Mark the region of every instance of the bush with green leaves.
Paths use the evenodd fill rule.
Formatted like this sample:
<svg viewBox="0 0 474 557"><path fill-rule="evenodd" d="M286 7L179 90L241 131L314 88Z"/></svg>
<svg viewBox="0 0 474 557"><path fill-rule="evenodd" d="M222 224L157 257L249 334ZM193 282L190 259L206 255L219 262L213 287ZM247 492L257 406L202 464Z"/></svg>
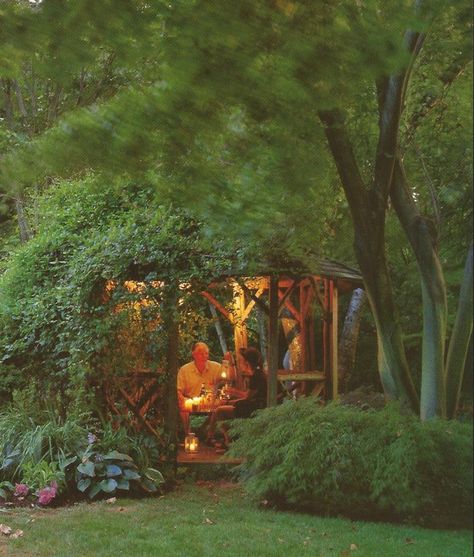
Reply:
<svg viewBox="0 0 474 557"><path fill-rule="evenodd" d="M83 454L76 469L77 490L86 494L92 499L100 493L111 494L118 490L129 491L137 487L148 493L153 493L158 490L158 486L164 482L162 474L156 469L148 468L141 472L130 456L114 450L106 454L102 454L93 448L91 443Z"/></svg>
<svg viewBox="0 0 474 557"><path fill-rule="evenodd" d="M35 236L12 255L5 273L0 277L0 389L7 398L13 384L20 388L30 381L36 381L39 397L52 386L62 401L64 413L69 408L80 385L97 384L104 371L120 375L134 369L138 352L151 371L166 370L167 333L164 320L159 318L166 287L162 281L205 284L237 260L235 253L206 238L199 223L186 212L161 204L153 184L118 181L104 184L104 178L89 176L80 180L58 184L38 199L34 206L33 221L38 223ZM187 311L183 316L189 341L179 347L189 356L189 344L213 321L200 319L198 312ZM123 285L126 280L141 281L145 289L132 293ZM131 329L134 337L138 350L130 350L128 344L119 340ZM196 296L184 289L180 295L187 300ZM116 287L106 294L106 285L112 283ZM135 304L144 298L150 302L145 305ZM161 379L166 383L166 372Z"/></svg>
<svg viewBox="0 0 474 557"><path fill-rule="evenodd" d="M14 400L0 414L0 497L8 499L15 489L14 483L24 485L31 496L54 487L54 497L58 493L75 491L77 487L93 498L99 491L107 493L116 489L128 490L135 485L143 491L154 492L164 480L160 472L153 468L159 460L163 450L163 441L147 435L130 433L126 428L113 429L110 423L101 424L89 414L71 407L69 415L62 417L52 398L46 408L42 402L32 398L36 391L27 389L14 394ZM95 474L90 475L92 466ZM102 465L105 460L108 466Z"/></svg>
<svg viewBox="0 0 474 557"><path fill-rule="evenodd" d="M65 469L72 461L67 459L63 465L55 461L49 462L45 460L41 460L38 462L29 461L24 463L21 468L21 482L27 485L31 491L35 491L39 490L53 483L57 485L59 489L64 488L66 479L65 478Z"/></svg>
<svg viewBox="0 0 474 557"><path fill-rule="evenodd" d="M51 473L56 471L60 474L68 466L68 457L75 455L86 438L92 419L90 413L82 412L78 409L71 408L68 416L61 416L54 404L46 407L41 403L32 399L34 391L25 390L14 394L14 400L0 412L0 480L11 481L20 481L24 473L40 477L43 472L50 479L54 479L60 485L59 478L50 478ZM45 468L42 472L37 466L49 467L49 473Z"/></svg>
<svg viewBox="0 0 474 557"><path fill-rule="evenodd" d="M275 504L322 513L337 514L375 519L406 520L439 525L472 524L472 483L473 455L472 424L438 420L422 422L415 416L402 413L399 407L390 405L379 411L364 411L332 403L322 408L317 400L311 397L297 401L288 401L279 406L258 412L252 419L235 421L231 430L235 438L231 453L246 458L239 470L249 492L257 498L265 499Z"/></svg>

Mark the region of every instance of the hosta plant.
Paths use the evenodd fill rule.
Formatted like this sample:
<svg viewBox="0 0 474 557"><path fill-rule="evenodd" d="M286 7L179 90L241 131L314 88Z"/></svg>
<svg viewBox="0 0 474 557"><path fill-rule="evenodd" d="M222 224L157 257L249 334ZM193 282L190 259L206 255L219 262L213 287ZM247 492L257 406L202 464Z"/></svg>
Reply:
<svg viewBox="0 0 474 557"><path fill-rule="evenodd" d="M114 450L104 455L93 449L90 444L82 456L81 461L76 470L77 489L86 494L92 499L100 493L111 494L118 490L129 491L134 488L138 487L147 492L152 493L157 491L160 484L164 482L162 474L157 470L150 468L140 472L130 456Z"/></svg>
<svg viewBox="0 0 474 557"><path fill-rule="evenodd" d="M11 482L7 481L1 481L0 484L0 498L7 500L12 492L14 492L15 488L15 487Z"/></svg>

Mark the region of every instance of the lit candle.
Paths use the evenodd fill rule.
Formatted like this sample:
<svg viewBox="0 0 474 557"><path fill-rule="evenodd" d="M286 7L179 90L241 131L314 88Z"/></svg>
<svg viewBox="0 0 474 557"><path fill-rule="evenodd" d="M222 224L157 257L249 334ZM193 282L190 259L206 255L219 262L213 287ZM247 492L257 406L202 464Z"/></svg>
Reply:
<svg viewBox="0 0 474 557"><path fill-rule="evenodd" d="M193 399L189 398L187 400L186 398L184 403L185 407L185 410L189 412L193 411L192 410L193 404Z"/></svg>
<svg viewBox="0 0 474 557"><path fill-rule="evenodd" d="M221 376L221 378L226 379L227 377L226 371L222 371Z"/></svg>
<svg viewBox="0 0 474 557"><path fill-rule="evenodd" d="M189 433L185 438L185 452L190 453L194 453L198 452L199 446L199 441L197 437L194 433Z"/></svg>

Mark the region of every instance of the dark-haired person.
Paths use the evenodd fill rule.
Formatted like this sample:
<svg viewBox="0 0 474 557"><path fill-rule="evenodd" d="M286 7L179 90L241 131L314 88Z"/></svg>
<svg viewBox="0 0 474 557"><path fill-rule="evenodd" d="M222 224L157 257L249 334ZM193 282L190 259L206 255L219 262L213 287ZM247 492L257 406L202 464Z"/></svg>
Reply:
<svg viewBox="0 0 474 557"><path fill-rule="evenodd" d="M241 360L241 370L243 375L248 377L248 389L241 390L230 387L228 389L228 394L234 398L229 404L218 407L211 417L208 430L208 444L214 444L214 436L217 423L224 420L234 418L245 418L250 417L253 412L266 406L267 388L267 380L263 368L263 360L262 356L258 350L254 348L243 348L240 350ZM229 443L227 429L223 424L222 431L224 436L225 444Z"/></svg>

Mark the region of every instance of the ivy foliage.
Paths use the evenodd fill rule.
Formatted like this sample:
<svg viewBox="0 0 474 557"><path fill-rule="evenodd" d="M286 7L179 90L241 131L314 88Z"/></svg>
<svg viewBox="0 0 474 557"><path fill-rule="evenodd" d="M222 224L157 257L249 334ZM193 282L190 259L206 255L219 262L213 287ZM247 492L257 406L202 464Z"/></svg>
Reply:
<svg viewBox="0 0 474 557"><path fill-rule="evenodd" d="M38 200L36 237L19 249L12 259L0 282L0 342L2 357L0 376L4 386L11 384L11 374L16 373L18 387L24 382L34 379L44 386L48 384L67 393L75 381L79 381L106 362L113 372L123 373L138 354L150 369L163 368L167 335L160 314L161 303L180 283L188 286L179 292L183 300L191 296L192 286L206 284L233 264L238 264L239 253L234 251L231 258L225 245L212 241L212 250L199 224L183 211L158 203L152 186L121 181L107 183L90 176L82 180L62 183ZM133 328L136 346L126 346L123 332ZM127 288L127 281L139 281L139 288Z"/></svg>

